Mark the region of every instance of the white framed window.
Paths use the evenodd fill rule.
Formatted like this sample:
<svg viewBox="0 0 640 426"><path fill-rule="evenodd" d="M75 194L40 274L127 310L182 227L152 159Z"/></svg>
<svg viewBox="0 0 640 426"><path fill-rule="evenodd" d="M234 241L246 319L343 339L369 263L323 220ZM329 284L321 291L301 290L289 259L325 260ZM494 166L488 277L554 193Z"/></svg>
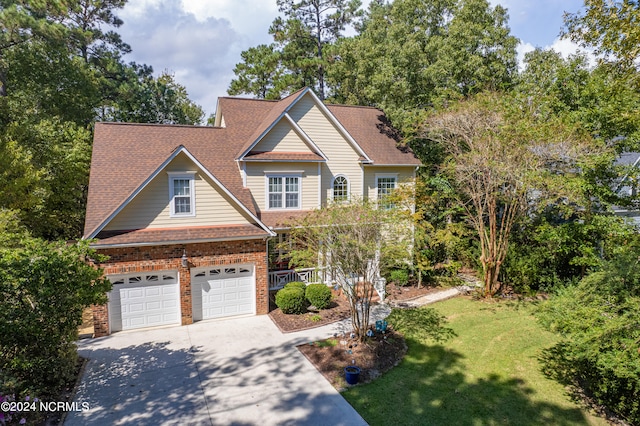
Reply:
<svg viewBox="0 0 640 426"><path fill-rule="evenodd" d="M279 176L271 175L267 177L267 209L300 209L301 202L300 201L300 176Z"/></svg>
<svg viewBox="0 0 640 426"><path fill-rule="evenodd" d="M347 201L349 198L349 181L347 177L343 175L339 175L334 177L332 187L332 197L333 201L338 202Z"/></svg>
<svg viewBox="0 0 640 426"><path fill-rule="evenodd" d="M169 177L170 217L190 217L195 216L195 172L191 173L174 173L170 172Z"/></svg>
<svg viewBox="0 0 640 426"><path fill-rule="evenodd" d="M393 207L393 204L384 200L397 188L397 174L381 174L376 176L377 198L380 207L385 209L389 209Z"/></svg>

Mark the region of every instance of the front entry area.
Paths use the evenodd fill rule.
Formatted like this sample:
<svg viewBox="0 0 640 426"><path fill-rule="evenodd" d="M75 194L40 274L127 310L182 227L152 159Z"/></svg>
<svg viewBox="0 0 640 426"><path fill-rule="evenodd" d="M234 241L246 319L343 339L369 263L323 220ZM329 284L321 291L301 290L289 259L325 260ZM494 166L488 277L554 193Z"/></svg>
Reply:
<svg viewBox="0 0 640 426"><path fill-rule="evenodd" d="M196 268L191 270L191 280L193 307L193 317L194 321L244 315L256 315L256 309L255 296L256 292L255 265L221 265L216 267Z"/></svg>
<svg viewBox="0 0 640 426"><path fill-rule="evenodd" d="M167 271L157 272L151 272L122 275L112 275L108 276L113 285L112 291L108 293L109 303L109 321L111 332L166 325L180 325L181 321L180 308L180 297L178 275L178 271Z"/></svg>

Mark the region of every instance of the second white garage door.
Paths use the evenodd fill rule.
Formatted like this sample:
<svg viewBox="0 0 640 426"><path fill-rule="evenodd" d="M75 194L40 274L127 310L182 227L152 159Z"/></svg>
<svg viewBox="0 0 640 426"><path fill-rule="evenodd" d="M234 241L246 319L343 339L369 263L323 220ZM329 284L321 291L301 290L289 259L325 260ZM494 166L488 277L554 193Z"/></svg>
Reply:
<svg viewBox="0 0 640 426"><path fill-rule="evenodd" d="M192 269L191 274L192 280L193 312L194 320L213 319L234 316L255 314L255 277L253 265L227 265L215 267Z"/></svg>

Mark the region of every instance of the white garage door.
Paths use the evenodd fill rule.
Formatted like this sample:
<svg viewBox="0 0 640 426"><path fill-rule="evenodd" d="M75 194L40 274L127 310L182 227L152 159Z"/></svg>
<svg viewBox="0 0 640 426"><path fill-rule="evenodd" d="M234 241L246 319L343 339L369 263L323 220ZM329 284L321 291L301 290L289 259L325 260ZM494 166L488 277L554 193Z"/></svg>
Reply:
<svg viewBox="0 0 640 426"><path fill-rule="evenodd" d="M114 288L109 294L109 311L111 331L116 331L158 326L180 324L180 301L178 275L176 271L167 271L163 272L146 273L131 275L109 276Z"/></svg>
<svg viewBox="0 0 640 426"><path fill-rule="evenodd" d="M194 320L210 319L242 315L255 314L255 278L253 265L227 265L216 267L210 267L206 269L199 268L191 271L192 281L193 309Z"/></svg>

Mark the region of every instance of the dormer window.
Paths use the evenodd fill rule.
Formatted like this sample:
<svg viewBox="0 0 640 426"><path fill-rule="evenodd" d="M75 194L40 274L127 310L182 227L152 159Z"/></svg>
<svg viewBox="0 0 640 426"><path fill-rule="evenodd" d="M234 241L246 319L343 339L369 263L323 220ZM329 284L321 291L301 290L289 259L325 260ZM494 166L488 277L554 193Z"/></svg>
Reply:
<svg viewBox="0 0 640 426"><path fill-rule="evenodd" d="M194 184L195 172L188 172L176 173L170 172L169 177L170 217L190 217L195 216L195 191Z"/></svg>

